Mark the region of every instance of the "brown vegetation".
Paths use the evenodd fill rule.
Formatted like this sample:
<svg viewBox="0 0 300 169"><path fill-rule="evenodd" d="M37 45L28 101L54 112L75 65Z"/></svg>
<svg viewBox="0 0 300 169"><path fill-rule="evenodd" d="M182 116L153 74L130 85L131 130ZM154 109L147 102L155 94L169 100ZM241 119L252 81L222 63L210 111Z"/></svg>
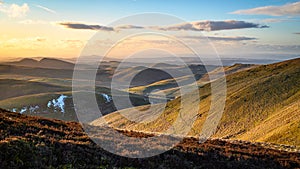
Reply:
<svg viewBox="0 0 300 169"><path fill-rule="evenodd" d="M0 168L110 168L114 167L121 168L216 168L295 168L300 167L300 151L292 152L274 149L275 146L266 146L263 144L255 144L247 142L222 140L209 140L200 145L198 138L184 138L182 142L172 149L160 155L143 159L137 159L121 157L107 152L92 142L90 138L84 133L80 124L75 122L68 122L24 115L8 112L4 110L0 110ZM129 131L119 131L124 134L134 137L147 137L152 136L151 134ZM101 137L106 137L105 133ZM115 142L119 140L109 140Z"/></svg>

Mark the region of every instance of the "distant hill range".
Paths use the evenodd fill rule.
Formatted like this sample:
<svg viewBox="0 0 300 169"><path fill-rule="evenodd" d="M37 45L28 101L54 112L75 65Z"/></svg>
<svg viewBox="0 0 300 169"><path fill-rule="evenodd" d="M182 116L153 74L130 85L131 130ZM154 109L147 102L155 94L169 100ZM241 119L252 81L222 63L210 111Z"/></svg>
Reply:
<svg viewBox="0 0 300 169"><path fill-rule="evenodd" d="M43 68L60 69L72 69L74 68L74 64L69 62L57 59L51 58L42 58L41 60L37 60L28 58L26 58L19 61L11 62L7 62L4 64L11 65L20 66L36 68Z"/></svg>

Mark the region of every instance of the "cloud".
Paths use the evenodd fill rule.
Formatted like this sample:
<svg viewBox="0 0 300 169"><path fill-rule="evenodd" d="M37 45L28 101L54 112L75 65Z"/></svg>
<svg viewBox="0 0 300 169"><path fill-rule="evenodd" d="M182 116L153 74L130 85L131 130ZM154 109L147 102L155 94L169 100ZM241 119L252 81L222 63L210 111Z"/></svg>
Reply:
<svg viewBox="0 0 300 169"><path fill-rule="evenodd" d="M299 35L300 35L300 32L295 32L297 33L293 33Z"/></svg>
<svg viewBox="0 0 300 169"><path fill-rule="evenodd" d="M224 37L214 36L182 36L179 38L194 39L204 39L208 38L209 40L218 41L242 41L257 40L257 38L251 37L238 36L234 37L222 36Z"/></svg>
<svg viewBox="0 0 300 169"><path fill-rule="evenodd" d="M122 26L118 26L115 28L120 30L121 29L144 29L146 28L142 26L130 25L120 25Z"/></svg>
<svg viewBox="0 0 300 169"><path fill-rule="evenodd" d="M41 37L36 37L35 41L36 40L38 42L44 42L48 39Z"/></svg>
<svg viewBox="0 0 300 169"><path fill-rule="evenodd" d="M35 20L28 19L24 20L18 21L19 24L23 24L27 25L34 24L52 24L50 22L41 20Z"/></svg>
<svg viewBox="0 0 300 169"><path fill-rule="evenodd" d="M48 12L53 14L57 14L57 12L53 10L43 6L39 5L33 5Z"/></svg>
<svg viewBox="0 0 300 169"><path fill-rule="evenodd" d="M0 47L3 48L15 48L30 49L34 49L38 46L40 47L44 45L46 43L47 39L44 37L29 37L25 38L17 38L9 39L5 41L3 41Z"/></svg>
<svg viewBox="0 0 300 169"><path fill-rule="evenodd" d="M58 47L63 48L82 48L84 46L84 42L80 40L75 40L69 39L67 40L61 40L58 44L57 43Z"/></svg>
<svg viewBox="0 0 300 169"><path fill-rule="evenodd" d="M262 20L262 22L267 23L276 23L281 22L294 21L290 19L280 18L268 18L270 19L266 19Z"/></svg>
<svg viewBox="0 0 300 169"><path fill-rule="evenodd" d="M184 23L172 26L157 28L160 30L178 31L182 30L191 31L216 31L225 30L236 29L255 28L268 28L268 26L259 24L242 21L230 20L226 20L228 21L199 21L187 23Z"/></svg>
<svg viewBox="0 0 300 169"><path fill-rule="evenodd" d="M22 5L13 4L7 5L2 2L1 4L0 2L0 12L7 14L9 17L14 18L22 17L26 15L29 10L30 10L28 5L25 3Z"/></svg>
<svg viewBox="0 0 300 169"><path fill-rule="evenodd" d="M74 29L79 29L94 30L110 31L114 31L114 28L113 27L109 27L98 25L91 25L80 23L66 22L62 22L64 23L59 23L59 25L61 25L67 28Z"/></svg>
<svg viewBox="0 0 300 169"><path fill-rule="evenodd" d="M255 15L263 15L278 16L282 16L286 15L291 16L295 16L300 15L300 0L299 2L291 3L286 4L281 6L268 6L253 8L252 9L238 10L230 13L232 14L236 14Z"/></svg>
<svg viewBox="0 0 300 169"><path fill-rule="evenodd" d="M117 31L127 29L151 29L155 30L172 31L215 31L226 30L235 29L256 28L268 28L269 26L253 23L242 21L230 20L226 20L228 21L200 21L183 23L175 25L167 26L163 27L159 26L151 26L147 27L132 25L123 25L115 27L109 27L97 25L91 25L80 23L75 23L69 22L59 23L59 25L63 25L67 28L76 29L83 29L96 30L113 31Z"/></svg>
<svg viewBox="0 0 300 169"><path fill-rule="evenodd" d="M268 52L272 52L276 51L291 53L295 53L299 54L300 46L300 45L296 44L292 45L283 45L267 44L257 44L256 43L255 48L260 49L261 49L265 52L267 53Z"/></svg>

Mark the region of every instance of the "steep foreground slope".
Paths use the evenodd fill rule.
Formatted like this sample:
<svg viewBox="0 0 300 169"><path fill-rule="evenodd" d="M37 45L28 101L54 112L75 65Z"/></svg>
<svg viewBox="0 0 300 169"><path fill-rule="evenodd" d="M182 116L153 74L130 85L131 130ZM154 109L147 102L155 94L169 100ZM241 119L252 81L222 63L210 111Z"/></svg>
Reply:
<svg viewBox="0 0 300 169"><path fill-rule="evenodd" d="M268 144L254 144L249 142L221 140L216 139L207 141L202 144L197 143L199 140L191 137L185 138L174 148L160 155L143 159L137 159L121 157L107 152L92 142L89 138L83 131L80 124L75 122L66 122L58 120L54 120L38 117L28 116L10 112L0 109L0 168L114 168L112 167L120 168L295 168L300 167L300 152L293 147ZM154 135L129 131L118 131L132 137L150 137ZM102 128L103 132L101 136L103 140L113 142L121 142L105 132L105 128ZM130 143L118 145L127 147ZM94 127L95 131L100 129L98 127Z"/></svg>
<svg viewBox="0 0 300 169"><path fill-rule="evenodd" d="M270 142L274 143L300 146L300 58L268 65L262 65L226 76L227 82L227 95L225 109L221 120L214 136L215 138L238 139L250 141ZM124 128L128 130L147 131L151 131L160 132L166 130L177 117L180 109L180 97L169 102L160 117L153 121L148 123L135 123L124 118L120 113L124 113L128 117L133 109L122 110L108 115L104 117L110 126L117 128ZM199 90L201 96L200 109L196 120L190 134L194 136L201 134L202 126L207 116L210 106L211 93L210 92L210 83L200 87ZM149 112L147 106L143 106L138 109L147 111L141 112L143 116L150 113L157 114L160 112ZM103 125L97 120L92 123L94 125ZM161 112L161 109L156 110Z"/></svg>

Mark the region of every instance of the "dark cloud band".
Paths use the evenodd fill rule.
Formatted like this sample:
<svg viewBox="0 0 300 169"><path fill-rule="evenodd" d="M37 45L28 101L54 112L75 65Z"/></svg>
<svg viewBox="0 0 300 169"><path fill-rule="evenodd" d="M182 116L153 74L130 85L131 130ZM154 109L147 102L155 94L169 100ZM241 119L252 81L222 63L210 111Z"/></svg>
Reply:
<svg viewBox="0 0 300 169"><path fill-rule="evenodd" d="M207 39L218 41L242 41L257 40L257 38L251 37L238 36L236 37L230 37L214 36L206 36L208 37L204 36L182 36L178 38L194 39L200 39L198 40L209 38Z"/></svg>
<svg viewBox="0 0 300 169"><path fill-rule="evenodd" d="M76 29L80 29L95 30L110 31L114 31L114 28L110 27L103 26L99 25L89 25L80 23L76 23L66 22L64 23L60 23L58 24L67 27L65 28Z"/></svg>
<svg viewBox="0 0 300 169"><path fill-rule="evenodd" d="M58 24L67 27L65 28L76 29L85 29L92 30L113 31L117 31L125 29L151 29L155 30L172 31L183 31L181 30L188 31L215 31L228 30L235 29L256 28L266 28L270 27L266 25L261 25L259 24L242 21L230 20L226 21L201 21L182 23L180 24L163 27L157 26L147 27L132 25L126 25L115 27L117 28L98 25L91 25L80 23L76 23L68 22L64 23L60 23Z"/></svg>
<svg viewBox="0 0 300 169"><path fill-rule="evenodd" d="M229 20L227 21L202 21L186 23L176 25L162 28L160 28L160 30L164 30L177 31L181 30L198 31L214 31L227 30L236 29L255 28L266 28L270 27L266 25L261 25L259 24L242 21Z"/></svg>

